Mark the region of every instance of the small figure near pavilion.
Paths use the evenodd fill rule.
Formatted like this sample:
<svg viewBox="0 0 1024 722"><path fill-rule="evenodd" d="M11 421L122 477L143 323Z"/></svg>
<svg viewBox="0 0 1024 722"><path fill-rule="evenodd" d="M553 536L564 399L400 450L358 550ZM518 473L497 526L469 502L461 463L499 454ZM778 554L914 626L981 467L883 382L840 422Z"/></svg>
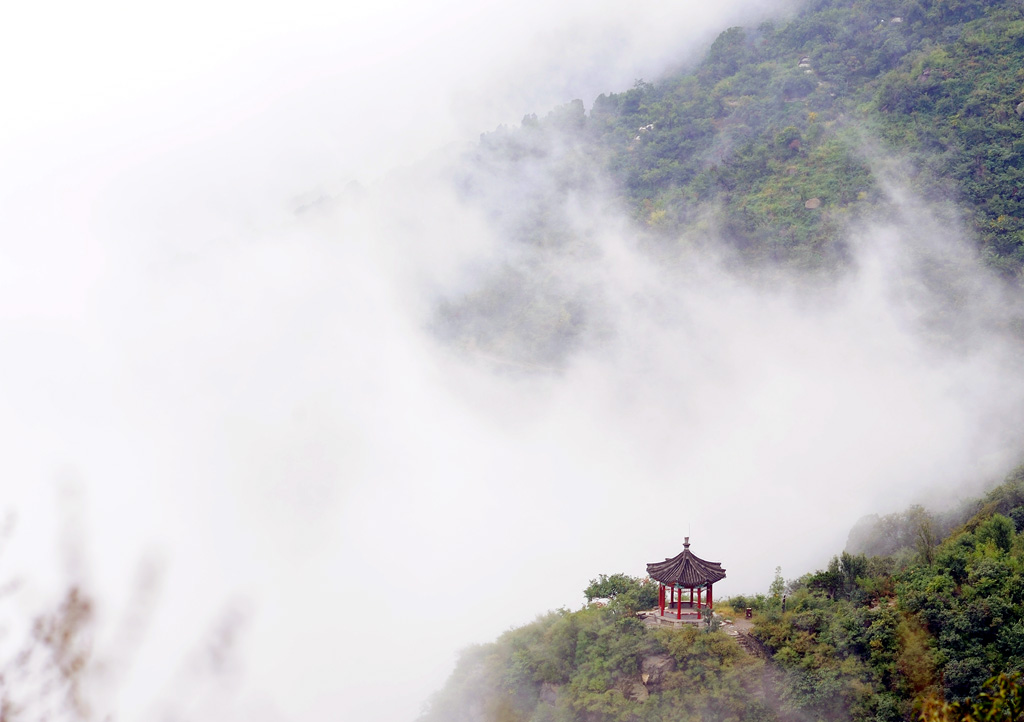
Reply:
<svg viewBox="0 0 1024 722"><path fill-rule="evenodd" d="M647 572L649 576L659 582L659 607L660 617L665 618L666 605L670 612L674 608L676 612L676 619L681 621L683 606L687 606L691 614L694 607L694 594L696 590L696 612L698 621L702 618L702 596L706 588L706 606L710 611L713 607L713 583L725 578L726 574L720 563L707 561L695 556L689 549L689 537L685 537L683 553L662 562L647 564ZM689 590L689 603L683 601L683 590ZM670 596L666 601L666 589Z"/></svg>

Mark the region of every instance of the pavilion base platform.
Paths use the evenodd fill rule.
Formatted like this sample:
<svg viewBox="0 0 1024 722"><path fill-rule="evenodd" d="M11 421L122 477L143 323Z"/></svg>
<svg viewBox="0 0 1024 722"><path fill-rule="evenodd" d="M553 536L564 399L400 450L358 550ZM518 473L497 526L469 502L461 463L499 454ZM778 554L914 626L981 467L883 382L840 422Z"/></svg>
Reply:
<svg viewBox="0 0 1024 722"><path fill-rule="evenodd" d="M714 613L705 606L700 607L700 618L698 618L698 608L696 604L691 605L687 602L683 602L679 611L673 605L671 609L666 606L665 613L661 614L658 608L652 610L637 612L637 616L647 624L656 625L674 626L676 627L689 624L703 624L709 615Z"/></svg>

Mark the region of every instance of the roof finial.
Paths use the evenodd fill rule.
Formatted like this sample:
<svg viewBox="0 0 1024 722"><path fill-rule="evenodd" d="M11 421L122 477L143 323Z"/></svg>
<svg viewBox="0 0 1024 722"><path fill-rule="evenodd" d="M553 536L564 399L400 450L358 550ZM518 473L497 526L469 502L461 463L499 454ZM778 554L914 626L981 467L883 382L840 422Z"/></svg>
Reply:
<svg viewBox="0 0 1024 722"><path fill-rule="evenodd" d="M689 541L689 536L685 536L687 537L684 537L684 548L688 548L690 546Z"/></svg>

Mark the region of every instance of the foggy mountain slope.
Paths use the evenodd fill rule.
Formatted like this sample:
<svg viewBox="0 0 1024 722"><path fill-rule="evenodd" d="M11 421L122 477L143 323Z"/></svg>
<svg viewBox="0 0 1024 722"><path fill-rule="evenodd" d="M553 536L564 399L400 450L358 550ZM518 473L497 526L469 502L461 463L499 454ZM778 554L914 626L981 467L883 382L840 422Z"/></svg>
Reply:
<svg viewBox="0 0 1024 722"><path fill-rule="evenodd" d="M78 8L20 4L0 30L7 111L0 120L0 353L3 496L18 521L0 557L0 577L23 582L0 600L0 662L17 659L18 632L30 639L36 614L57 608L73 584L95 603L81 685L93 719L413 720L463 649L550 609L575 606L593 570L640 571L691 535L730 569L722 596L767 587L776 565L791 573L823 566L859 517L992 484L1020 459L1024 387L1016 322L1020 296L979 265L975 218L943 196L942 162L986 184L997 174L955 144L939 152L934 168L871 150L898 131L937 141L923 125L864 127L838 105L810 119L796 49L832 41L799 24L830 4L794 16L787 2L627 5L608 3L291 3L287 6L184 2L158 14L101 0ZM982 34L974 2L922 4L941 43L951 86L918 96L997 113L969 82L1003 51L964 62L987 36L1013 48L1012 21ZM898 66L898 29L857 24L836 8L835 28L856 30L869 55L831 67L877 75L887 52L904 82L916 66ZM714 64L693 65L721 29L742 21L760 28L715 42ZM588 107L563 100L629 87L636 77L659 78ZM774 61L764 17L787 29ZM481 129L519 121L526 126L475 141ZM891 8L871 2L851 8L862 21ZM990 231L1012 240L1012 211Z"/></svg>
<svg viewBox="0 0 1024 722"><path fill-rule="evenodd" d="M817 3L788 21L726 31L696 67L596 99L589 112L576 100L543 116L527 115L519 128L484 135L455 180L467 199L483 208L524 267L503 266L492 285L444 301L437 317L442 336L497 355L524 354L527 361L549 367L588 340L587 323L601 324L600 301L583 289L555 270L560 253L593 254L594 210L579 202L601 191L601 209L616 208L633 219L632 233L650 254L668 264L687 264L686 251L699 244L741 272L764 276L799 268L826 283L856 266L858 252L848 240L863 224L907 221L901 207L908 193L927 205L938 222L977 237L983 263L1013 280L1018 267L1016 172L1001 150L1024 143L1024 124L1014 108L1024 97L1013 83L1013 70L1024 58L1014 38L1020 18L1017 6L966 4L948 12L942 3L926 4L904 16L884 5ZM914 276L932 286L933 295L960 306L957 276L978 277L947 254L942 261L925 244L915 244L930 272ZM507 290L510 278L530 279L514 292Z"/></svg>
<svg viewBox="0 0 1024 722"><path fill-rule="evenodd" d="M1020 537L993 550L985 542L1007 523L981 502L963 501L1021 460L1021 305L1012 218L992 222L990 200L1016 197L1013 161L995 170L991 144L1016 144L1022 124L1007 112L1023 100L1019 87L989 94L987 106L964 90L965 74L993 72L1009 87L1017 57L1018 8L931 4L893 24L889 7L819 4L782 26L725 32L699 69L598 99L588 113L578 101L485 136L456 176L460 197L487 218L497 242L494 266L476 265L473 281L442 299L431 326L457 353L486 367L618 383L619 434L630 439L638 465L628 498L648 513L624 511L607 545L622 545L637 530L672 526L644 501L673 487L644 481L653 457L705 484L678 483L690 495L677 507L691 512L703 492L716 521L732 530L734 555L749 542L771 547L797 529L833 528L837 499L892 508L894 498L917 486L940 508L954 502L979 513L940 550L913 548L844 572L847 557L814 574L799 567L787 618L768 602L761 637L780 658L774 704L768 704L757 665L699 638L676 643L642 630L629 605L554 612L466 652L422 719L622 720L649 719L914 719L924 698L964 699L998 671L1021 669L1017 617L982 610L1011 609L1016 580L993 592L983 570L999 564L999 579L1018 579ZM986 135L942 130L956 102L969 103L975 118L1003 117ZM729 511L763 504L762 537L736 528ZM935 462L940 437L957 439L956 471ZM673 673L648 682L640 674L666 655L674 659ZM900 105L895 82L925 85L907 90L922 106ZM1005 485L1014 500L998 510L1021 515L1017 477ZM765 484L756 491L725 478L736 469ZM823 48L847 61L838 68L813 52ZM969 173L948 172L969 157L976 163ZM946 586L946 568L964 587ZM990 182L986 197L972 183ZM947 86L929 85L933 73Z"/></svg>

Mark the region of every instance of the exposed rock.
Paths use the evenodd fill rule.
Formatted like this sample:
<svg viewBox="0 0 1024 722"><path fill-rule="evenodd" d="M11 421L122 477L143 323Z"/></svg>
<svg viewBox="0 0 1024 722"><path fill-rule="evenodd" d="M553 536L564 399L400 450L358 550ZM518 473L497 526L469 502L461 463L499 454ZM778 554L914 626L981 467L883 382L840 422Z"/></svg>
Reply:
<svg viewBox="0 0 1024 722"><path fill-rule="evenodd" d="M818 209L821 205L821 198L811 198L805 202L805 208L810 209Z"/></svg>
<svg viewBox="0 0 1024 722"><path fill-rule="evenodd" d="M1024 118L1024 102L1022 102L1016 106L1016 112L1019 117Z"/></svg>
<svg viewBox="0 0 1024 722"><path fill-rule="evenodd" d="M649 698L649 692L646 686L640 682L634 682L631 686L628 693L629 698L638 702L642 702Z"/></svg>
<svg viewBox="0 0 1024 722"><path fill-rule="evenodd" d="M542 703L554 706L557 701L559 691L559 687L549 682L546 682L542 684L539 694L539 698Z"/></svg>
<svg viewBox="0 0 1024 722"><path fill-rule="evenodd" d="M659 685L663 680L665 674L674 671L676 667L675 659L670 655L666 654L659 654L646 656L642 658L640 667L641 677L646 685L655 686Z"/></svg>

